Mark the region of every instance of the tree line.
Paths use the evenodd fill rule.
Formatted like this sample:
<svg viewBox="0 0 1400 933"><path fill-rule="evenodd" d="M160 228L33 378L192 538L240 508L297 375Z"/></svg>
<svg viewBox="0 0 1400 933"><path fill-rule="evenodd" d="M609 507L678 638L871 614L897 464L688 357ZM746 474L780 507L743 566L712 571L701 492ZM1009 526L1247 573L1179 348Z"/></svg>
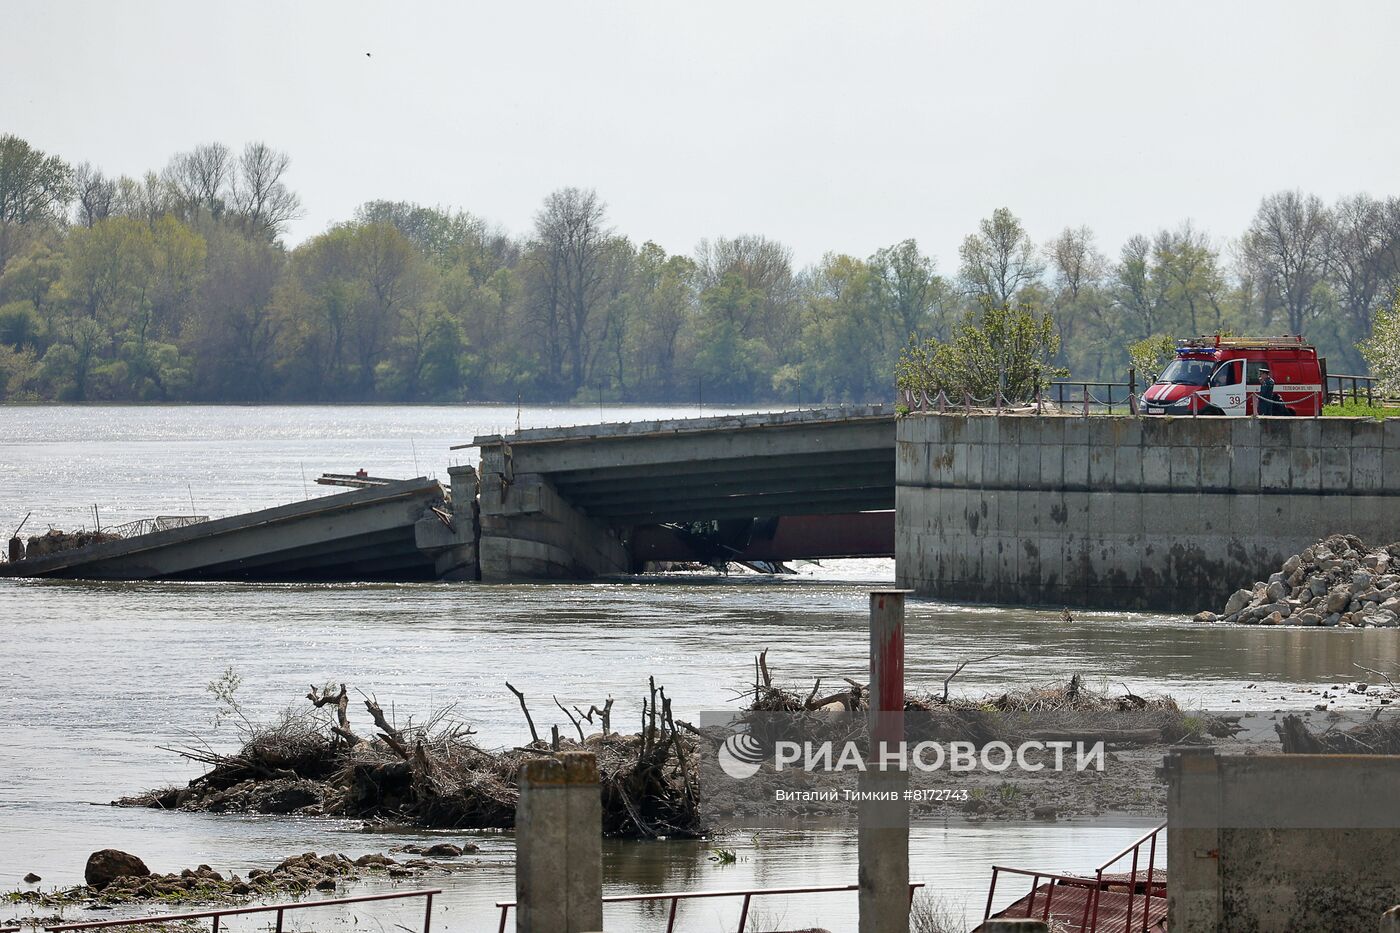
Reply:
<svg viewBox="0 0 1400 933"><path fill-rule="evenodd" d="M1330 203L1290 190L1264 197L1249 227L1234 239L1218 240L1188 222L1131 238L1111 256L1082 225L1038 242L1009 209L997 209L963 240L955 267L945 274L911 237L862 258L833 251L799 269L788 246L762 235L715 236L680 254L614 229L603 200L592 189L564 188L545 196L528 231L515 235L466 211L384 200L364 202L352 218L293 247L285 232L302 208L288 182L289 156L263 143L200 145L139 178L110 176L89 163L71 164L12 135L0 136L0 399L180 401L597 401L829 402L889 399L901 350L966 341L979 322L1042 335L1048 366L1080 379L1122 381L1134 345L1160 338L1219 332L1308 335L1330 358L1332 371L1366 371L1358 346L1400 290L1400 199L1355 195Z"/></svg>

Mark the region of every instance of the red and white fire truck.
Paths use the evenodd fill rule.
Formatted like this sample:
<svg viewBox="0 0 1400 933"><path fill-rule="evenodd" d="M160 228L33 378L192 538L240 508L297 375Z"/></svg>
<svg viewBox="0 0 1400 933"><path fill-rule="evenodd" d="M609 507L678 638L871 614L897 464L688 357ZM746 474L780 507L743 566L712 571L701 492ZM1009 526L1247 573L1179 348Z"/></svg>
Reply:
<svg viewBox="0 0 1400 933"><path fill-rule="evenodd" d="M1305 344L1302 337L1244 338L1214 336L1178 340L1175 358L1139 399L1139 410L1145 414L1240 416L1258 414L1286 414L1310 416L1320 414L1324 395L1325 361L1319 359L1315 348ZM1261 370L1268 370L1281 406L1266 403L1260 407Z"/></svg>

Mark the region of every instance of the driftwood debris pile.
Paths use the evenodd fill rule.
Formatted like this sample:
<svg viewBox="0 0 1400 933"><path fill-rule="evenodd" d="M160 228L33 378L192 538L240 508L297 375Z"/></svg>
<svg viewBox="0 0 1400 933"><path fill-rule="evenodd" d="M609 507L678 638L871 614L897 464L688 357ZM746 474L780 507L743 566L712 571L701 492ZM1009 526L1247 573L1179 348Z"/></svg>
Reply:
<svg viewBox="0 0 1400 933"><path fill-rule="evenodd" d="M473 730L453 715L450 706L420 724L395 725L372 695L363 696L363 706L373 723L373 734L363 735L351 724L349 688L312 688L306 697L311 707L287 712L271 726L242 721L242 747L230 755L206 747L173 749L211 769L185 786L168 788L116 801L117 805L213 812L254 812L364 819L436 828L507 828L513 825L518 794L517 777L522 763L531 757L569 750L589 751L597 755L606 834L628 838L703 835L699 813L698 762L694 741L672 717L670 698L652 681L645 699L640 733L625 736L611 730L611 699L601 708L565 710L578 739L562 736L556 726L547 740L538 735L523 694L515 689L532 735L528 745L496 751L483 749L472 740ZM598 721L600 730L586 735L583 724Z"/></svg>
<svg viewBox="0 0 1400 933"><path fill-rule="evenodd" d="M1276 727L1285 754L1333 754L1400 755L1400 720L1393 718L1381 719L1379 710L1371 718L1350 728L1329 728L1317 733L1312 732L1298 715L1286 715Z"/></svg>
<svg viewBox="0 0 1400 933"><path fill-rule="evenodd" d="M992 659L983 658L960 662L935 690L906 689L904 711L906 730L910 741L963 739L981 743L995 740L1059 738L1070 735L1085 739L1101 738L1111 745L1153 745L1209 736L1219 738L1236 731L1228 718L1198 716L1182 710L1170 696L1138 696L1124 685L1120 694L1088 686L1077 673L1067 681L977 696L950 695L950 682L970 664ZM844 677L845 688L824 694L820 678L807 691L774 684L765 650L755 660L753 686L745 696L744 718L756 734L772 738L819 734L824 738L845 721L858 730L864 727L864 717L839 717L843 713L866 713L869 708L869 685ZM790 717L775 717L767 714L797 714ZM839 714L821 718L815 714Z"/></svg>

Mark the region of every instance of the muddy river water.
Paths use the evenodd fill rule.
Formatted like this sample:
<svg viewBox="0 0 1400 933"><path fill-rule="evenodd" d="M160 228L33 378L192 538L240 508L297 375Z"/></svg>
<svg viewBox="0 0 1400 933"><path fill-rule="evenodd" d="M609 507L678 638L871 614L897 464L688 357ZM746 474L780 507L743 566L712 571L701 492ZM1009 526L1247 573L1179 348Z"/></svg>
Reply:
<svg viewBox="0 0 1400 933"><path fill-rule="evenodd" d="M30 870L54 886L78 883L89 851L110 846L138 853L157 872L205 863L242 873L306 850L365 853L416 839L406 835L365 835L352 823L114 809L101 805L117 796L194 777L199 769L163 748L209 735L216 706L205 686L231 667L243 679L237 696L253 719L302 701L308 684L339 680L375 693L384 708L416 713L454 702L488 747L518 743L526 730L505 678L529 695L585 705L613 695L615 724L635 717L648 674L667 686L679 718L730 705L750 675L752 655L766 647L777 678L863 676L866 647L866 590L893 581L893 561L857 561L805 567L795 578L693 576L560 585L329 585L135 584L0 580L0 890L13 890ZM28 531L91 524L94 504L104 526L158 514L222 515L330 492L311 483L322 471L445 477L452 444L516 426L595 422L600 409L469 407L44 407L0 407L0 524L5 535L32 509ZM1396 631L1200 626L1180 617L1081 612L1065 623L1058 609L972 606L913 600L908 617L908 681L932 689L960 658L998 654L958 677L964 691L1064 680L1071 674L1212 707L1277 708L1299 690L1357 679L1353 663L1394 668L1400 655ZM854 883L855 834L839 827L794 825L777 828L733 827L716 842L610 843L606 849L606 893ZM979 920L991 863L1083 871L1132 840L1141 826L1119 821L1018 825L923 823L912 834L913 875ZM433 928L444 931L495 930L497 901L513 898L511 836L485 833L473 867L434 882L446 890ZM843 893L756 901L762 928L853 927L855 897ZM318 929L415 927L418 908L383 906L326 915ZM716 899L681 908L681 930L732 930L739 902ZM608 909L608 930L664 928L664 907L630 905ZM696 414L692 411L619 407L603 412L608 421ZM236 738L227 723L211 734L215 746ZM712 860L716 846L734 850L737 862ZM0 921L26 915L24 909L0 905Z"/></svg>

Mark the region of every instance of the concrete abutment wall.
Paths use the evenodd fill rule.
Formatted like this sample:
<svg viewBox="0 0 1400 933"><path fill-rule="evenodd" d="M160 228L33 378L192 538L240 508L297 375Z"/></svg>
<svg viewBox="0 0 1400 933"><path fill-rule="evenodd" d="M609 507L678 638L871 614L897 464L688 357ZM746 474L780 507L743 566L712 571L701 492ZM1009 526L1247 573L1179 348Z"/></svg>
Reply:
<svg viewBox="0 0 1400 933"><path fill-rule="evenodd" d="M900 586L943 599L1113 608L1194 610L1221 605L1232 591L1276 571L1286 558L1326 534L1345 531L1375 543L1400 539L1400 420L1271 418L1255 419L955 415L919 414L900 418L897 429L897 579Z"/></svg>

